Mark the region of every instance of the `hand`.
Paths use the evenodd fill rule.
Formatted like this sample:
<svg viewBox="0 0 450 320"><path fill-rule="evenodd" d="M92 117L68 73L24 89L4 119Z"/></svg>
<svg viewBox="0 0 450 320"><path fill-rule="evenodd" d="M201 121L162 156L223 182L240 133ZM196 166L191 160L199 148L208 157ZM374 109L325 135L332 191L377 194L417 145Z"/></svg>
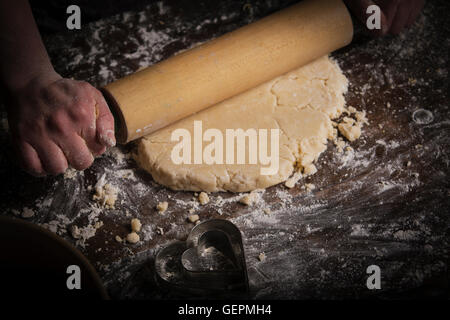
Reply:
<svg viewBox="0 0 450 320"><path fill-rule="evenodd" d="M369 31L376 36L385 35L389 33L395 35L399 34L403 29L412 25L417 17L420 13L424 5L425 0L345 0L345 2L350 9L365 27L369 14L366 13L367 7L371 5L379 5L381 12L381 30L375 29Z"/></svg>
<svg viewBox="0 0 450 320"><path fill-rule="evenodd" d="M91 165L95 156L102 154L109 147L115 145L114 126L113 117L101 93L88 83L62 78L56 72L52 71L41 74L29 81L25 85L10 92L9 100L7 104L8 118L14 146L18 155L20 163L27 172L36 176L53 175L62 173L67 169L69 164L74 168L80 170L85 169Z"/></svg>

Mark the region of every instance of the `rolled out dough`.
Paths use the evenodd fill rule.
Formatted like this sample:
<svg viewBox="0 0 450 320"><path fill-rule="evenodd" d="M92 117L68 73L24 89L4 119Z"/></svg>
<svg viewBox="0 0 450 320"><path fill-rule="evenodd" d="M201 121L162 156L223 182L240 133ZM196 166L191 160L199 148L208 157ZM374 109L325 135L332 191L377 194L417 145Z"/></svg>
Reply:
<svg viewBox="0 0 450 320"><path fill-rule="evenodd" d="M347 80L336 63L326 56L316 60L305 66L191 116L139 140L136 158L139 165L151 174L155 181L172 189L179 190L205 191L209 192L224 191L241 192L264 188L286 181L296 171L300 171L312 164L326 148L327 139L335 138L336 132L330 119L337 118L344 110L345 101L343 95L347 89ZM174 164L171 159L171 152L177 141L171 141L172 130L185 127L193 136L194 120L202 120L203 133L209 128L219 129L225 138L225 130L242 128L244 131L250 128L259 129L280 129L279 148L279 171L272 175L261 175L260 168L266 166L259 164ZM203 149L209 143L203 142Z"/></svg>

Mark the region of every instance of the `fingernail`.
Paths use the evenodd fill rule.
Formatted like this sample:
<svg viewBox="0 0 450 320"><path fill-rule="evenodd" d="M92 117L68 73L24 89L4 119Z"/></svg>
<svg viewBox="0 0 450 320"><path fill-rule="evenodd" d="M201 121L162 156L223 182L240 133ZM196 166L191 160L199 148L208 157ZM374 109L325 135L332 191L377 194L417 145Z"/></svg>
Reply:
<svg viewBox="0 0 450 320"><path fill-rule="evenodd" d="M106 143L108 147L112 147L116 145L116 141L114 133L112 130L108 130L104 136L103 137L104 142Z"/></svg>

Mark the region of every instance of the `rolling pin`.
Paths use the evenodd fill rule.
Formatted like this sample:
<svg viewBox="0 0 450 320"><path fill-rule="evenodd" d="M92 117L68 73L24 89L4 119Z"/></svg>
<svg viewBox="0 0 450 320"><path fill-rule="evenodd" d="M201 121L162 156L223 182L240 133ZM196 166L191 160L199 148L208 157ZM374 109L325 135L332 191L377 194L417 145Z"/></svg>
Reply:
<svg viewBox="0 0 450 320"><path fill-rule="evenodd" d="M146 135L233 96L255 87L274 78L310 62L350 43L353 36L353 27L350 15L341 0L306 0L264 18L213 40L106 85L102 90L116 121L116 138L119 143L125 143Z"/></svg>

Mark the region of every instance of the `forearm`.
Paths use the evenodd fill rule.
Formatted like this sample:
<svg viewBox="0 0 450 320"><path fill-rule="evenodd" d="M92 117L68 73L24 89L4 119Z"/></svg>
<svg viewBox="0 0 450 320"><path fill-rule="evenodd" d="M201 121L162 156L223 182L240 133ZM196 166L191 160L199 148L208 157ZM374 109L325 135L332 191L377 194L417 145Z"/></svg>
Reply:
<svg viewBox="0 0 450 320"><path fill-rule="evenodd" d="M5 88L13 91L23 87L33 79L43 74L53 72L53 68L33 17L29 4L27 0L18 0L12 1L0 0L0 80Z"/></svg>

